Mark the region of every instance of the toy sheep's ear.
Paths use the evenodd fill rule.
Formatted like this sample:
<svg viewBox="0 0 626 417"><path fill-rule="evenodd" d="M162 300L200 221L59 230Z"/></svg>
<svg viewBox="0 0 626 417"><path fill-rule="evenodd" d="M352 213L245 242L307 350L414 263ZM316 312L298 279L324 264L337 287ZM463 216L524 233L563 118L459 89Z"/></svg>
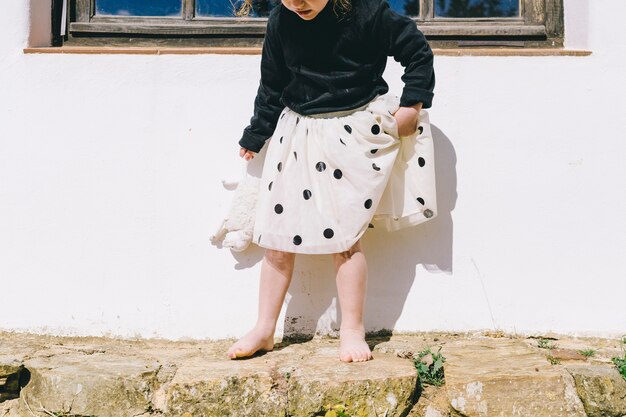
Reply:
<svg viewBox="0 0 626 417"><path fill-rule="evenodd" d="M239 183L239 181L237 180L222 180L222 183L225 189L229 190L233 190L236 189Z"/></svg>

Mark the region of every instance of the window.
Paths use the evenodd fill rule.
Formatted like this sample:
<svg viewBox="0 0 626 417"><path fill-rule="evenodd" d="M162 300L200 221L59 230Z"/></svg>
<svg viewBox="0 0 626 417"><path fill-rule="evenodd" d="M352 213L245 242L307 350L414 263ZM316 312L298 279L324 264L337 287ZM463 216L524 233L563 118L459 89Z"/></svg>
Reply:
<svg viewBox="0 0 626 417"><path fill-rule="evenodd" d="M126 46L261 46L268 13L280 0L254 0L253 12L247 17L235 17L232 12L242 3L233 0L69 0L67 11L68 30L63 38L66 45ZM534 47L563 47L563 0L388 0L393 9L414 19L433 47L499 46ZM53 9L63 9L58 5L64 0L53 0Z"/></svg>

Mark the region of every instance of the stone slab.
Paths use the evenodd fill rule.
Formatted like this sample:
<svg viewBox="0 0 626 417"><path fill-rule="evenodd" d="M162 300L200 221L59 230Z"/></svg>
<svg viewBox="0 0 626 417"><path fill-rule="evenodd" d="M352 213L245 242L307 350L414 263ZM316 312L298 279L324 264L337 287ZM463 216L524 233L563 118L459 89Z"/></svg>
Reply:
<svg viewBox="0 0 626 417"><path fill-rule="evenodd" d="M230 416L235 417L251 416L284 417L287 398L281 386L283 379L275 361L256 358L243 361L232 361L228 359L218 360L202 357L195 357L186 360L178 364L175 374L171 381L161 386L154 397L154 406L166 416L180 416L188 413L193 416Z"/></svg>
<svg viewBox="0 0 626 417"><path fill-rule="evenodd" d="M95 416L126 417L140 414L149 409L151 398L160 364L155 361L124 355L101 353L88 354L78 353L68 353L51 356L41 356L26 360L23 365L30 371L30 379L21 392L20 411L24 414L31 411L56 413L86 416Z"/></svg>
<svg viewBox="0 0 626 417"><path fill-rule="evenodd" d="M482 340L463 341L448 343L443 347L442 352L447 359L444 365L446 385L453 416L478 417L504 416L537 417L586 417L582 403L576 393L572 377L561 367L550 365L544 356L534 351L520 341L503 338L493 339L486 338Z"/></svg>
<svg viewBox="0 0 626 417"><path fill-rule="evenodd" d="M321 411L329 405L347 403L347 409L352 415L383 416L405 416L413 405L418 386L417 371L412 362L390 354L373 352L374 360L360 363L344 363L337 360L335 349L319 348L311 355L294 365L295 369L288 382L288 415L295 417L309 417L311 411Z"/></svg>
<svg viewBox="0 0 626 417"><path fill-rule="evenodd" d="M411 407L417 381L416 369L411 362L390 354L377 353L374 360L361 363L342 363L337 356L337 341L318 341L291 345L250 359L234 361L201 356L189 357L178 363L175 375L171 381L161 387L155 396L154 406L163 412L165 416L178 416L188 413L192 415L215 416L284 417L286 412L295 417L312 415L325 409L328 405L347 404L349 410L365 412L367 416L386 415L390 417L404 415Z"/></svg>

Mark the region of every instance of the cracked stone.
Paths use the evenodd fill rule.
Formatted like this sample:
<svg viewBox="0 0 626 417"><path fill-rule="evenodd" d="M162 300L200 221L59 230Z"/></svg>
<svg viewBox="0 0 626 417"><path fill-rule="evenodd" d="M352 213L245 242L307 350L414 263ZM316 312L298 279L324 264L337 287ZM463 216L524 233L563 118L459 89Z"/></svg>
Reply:
<svg viewBox="0 0 626 417"><path fill-rule="evenodd" d="M160 389L155 398L155 406L169 416L178 416L188 413L194 416L252 416L283 417L286 406L286 396L279 390L275 389L277 378L265 361L253 359L244 361L217 360L203 357L196 357L179 364L174 378Z"/></svg>
<svg viewBox="0 0 626 417"><path fill-rule="evenodd" d="M450 408L445 385L441 386L424 385L419 397L419 399L407 417L446 417L450 416L449 408Z"/></svg>
<svg viewBox="0 0 626 417"><path fill-rule="evenodd" d="M20 361L11 359L4 357L6 358L0 358L0 403L13 399L18 398L20 390L20 378L23 371L23 367Z"/></svg>
<svg viewBox="0 0 626 417"><path fill-rule="evenodd" d="M586 412L589 417L620 417L626 415L626 382L616 369L603 366L573 365L566 365L566 369L572 376L575 382L576 390L582 401Z"/></svg>

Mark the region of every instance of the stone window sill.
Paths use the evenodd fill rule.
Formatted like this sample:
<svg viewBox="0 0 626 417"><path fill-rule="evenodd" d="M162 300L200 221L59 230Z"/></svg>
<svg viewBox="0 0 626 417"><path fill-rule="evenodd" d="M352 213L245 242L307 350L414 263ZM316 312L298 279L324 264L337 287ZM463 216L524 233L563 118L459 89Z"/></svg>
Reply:
<svg viewBox="0 0 626 417"><path fill-rule="evenodd" d="M261 53L261 48L257 47L160 47L88 47L64 46L62 47L31 47L22 49L25 54L45 53L68 54L129 54L150 55L173 54L191 55L196 54L220 54L243 55L257 55ZM465 48L433 48L433 54L441 56L586 56L591 55L592 51L554 48L499 48L467 47Z"/></svg>

